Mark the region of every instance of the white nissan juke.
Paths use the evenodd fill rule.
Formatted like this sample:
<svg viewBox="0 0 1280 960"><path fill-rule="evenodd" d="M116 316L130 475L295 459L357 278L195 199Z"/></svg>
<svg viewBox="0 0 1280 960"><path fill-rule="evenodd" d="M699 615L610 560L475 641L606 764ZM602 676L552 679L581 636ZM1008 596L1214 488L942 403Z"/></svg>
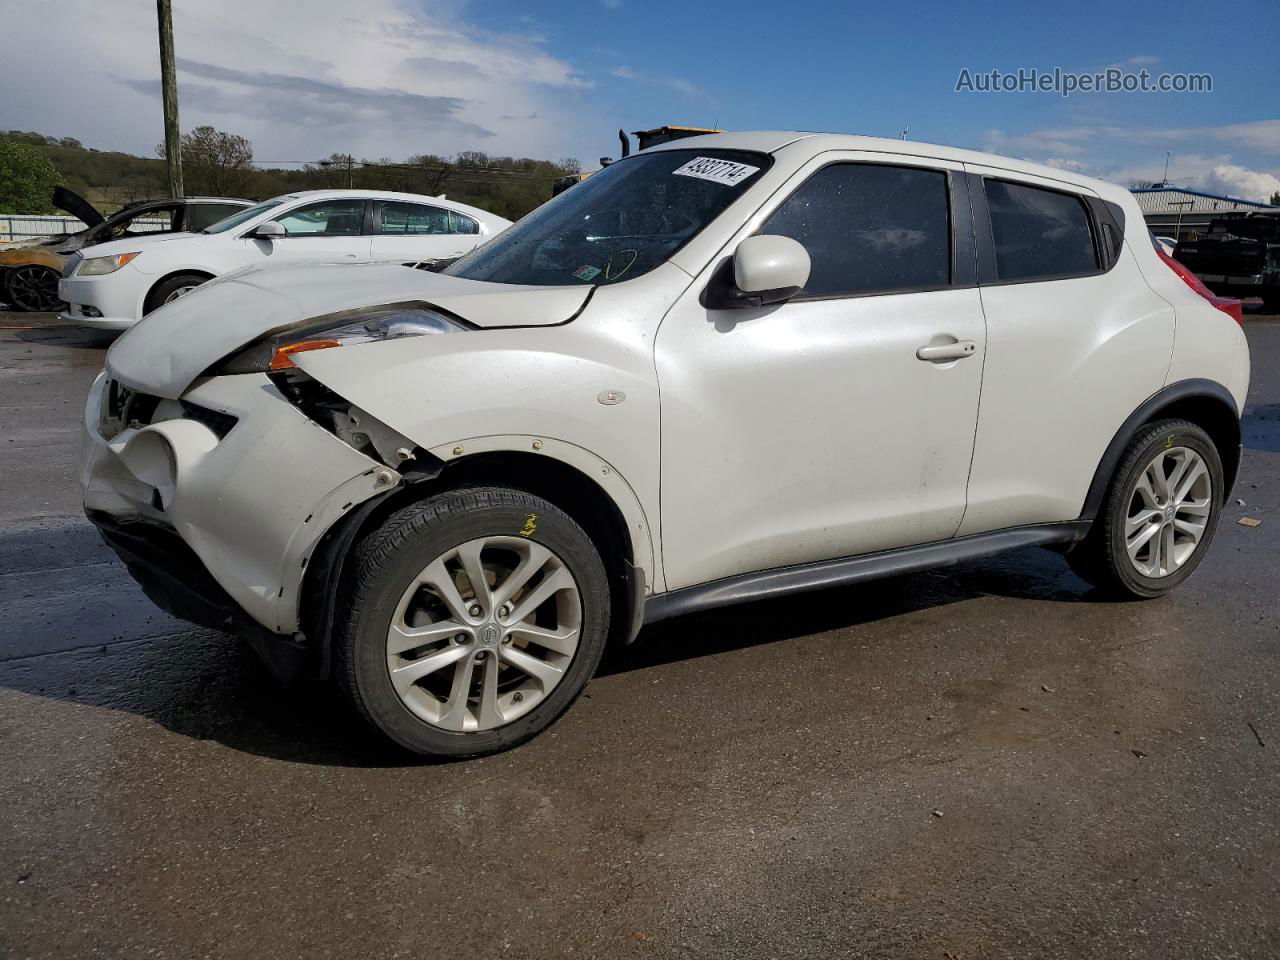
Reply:
<svg viewBox="0 0 1280 960"><path fill-rule="evenodd" d="M835 135L743 132L671 142L612 164L439 273L397 265L297 265L219 278L149 316L115 343L88 400L83 488L86 512L156 604L191 621L244 634L279 672L332 675L366 719L403 747L432 756L470 756L508 748L547 728L584 689L609 642L630 643L644 623L737 602L783 596L1038 544L1064 552L1073 568L1100 589L1157 598L1188 577L1204 557L1238 468L1249 358L1241 325L1182 280L1154 248L1135 200L1121 187L1018 161L926 144Z"/></svg>

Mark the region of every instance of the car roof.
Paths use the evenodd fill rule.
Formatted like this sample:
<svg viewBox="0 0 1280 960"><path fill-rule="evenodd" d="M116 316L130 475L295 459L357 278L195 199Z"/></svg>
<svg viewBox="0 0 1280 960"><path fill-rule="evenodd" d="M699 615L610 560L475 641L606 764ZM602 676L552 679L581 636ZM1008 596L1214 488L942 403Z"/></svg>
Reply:
<svg viewBox="0 0 1280 960"><path fill-rule="evenodd" d="M1092 190L1114 190L1114 184L1050 166L983 152L917 141L884 138L847 134L793 131L750 131L724 133L678 139L648 148L644 153L672 150L708 148L745 150L775 154L803 140L805 150L815 153L838 150L875 152L987 166L1054 180Z"/></svg>
<svg viewBox="0 0 1280 960"><path fill-rule="evenodd" d="M423 194L353 188L351 189L332 189L297 191L271 198L282 201L351 198L365 198L389 200L398 200L413 203L428 203L438 205L474 216L479 215L496 220L506 219L484 209L441 197L435 197Z"/></svg>
<svg viewBox="0 0 1280 960"><path fill-rule="evenodd" d="M422 194L366 189L354 188L350 189L323 189L295 191L281 195L276 199L300 199L305 198L316 199L348 197L355 198L398 199L417 201L441 199ZM440 202L457 203L457 201L443 200Z"/></svg>

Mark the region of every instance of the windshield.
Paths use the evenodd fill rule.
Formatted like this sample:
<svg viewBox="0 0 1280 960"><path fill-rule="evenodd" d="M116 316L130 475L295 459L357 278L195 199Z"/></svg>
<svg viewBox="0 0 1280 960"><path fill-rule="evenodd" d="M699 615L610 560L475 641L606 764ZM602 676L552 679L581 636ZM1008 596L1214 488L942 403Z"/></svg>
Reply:
<svg viewBox="0 0 1280 960"><path fill-rule="evenodd" d="M666 260L740 196L773 162L766 154L704 148L640 154L611 165L549 201L492 240L446 267L441 273L472 280L542 286L613 283L641 276Z"/></svg>
<svg viewBox="0 0 1280 960"><path fill-rule="evenodd" d="M208 234L221 233L232 229L283 203L289 197L281 197L268 200L233 214L204 228L201 232Z"/></svg>

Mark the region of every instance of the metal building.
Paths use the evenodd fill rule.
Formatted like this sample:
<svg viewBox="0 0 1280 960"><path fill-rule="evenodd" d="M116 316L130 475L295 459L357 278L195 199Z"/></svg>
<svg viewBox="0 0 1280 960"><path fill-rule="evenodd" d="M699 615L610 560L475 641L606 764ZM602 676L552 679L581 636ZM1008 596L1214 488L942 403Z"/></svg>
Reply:
<svg viewBox="0 0 1280 960"><path fill-rule="evenodd" d="M1264 213L1280 214L1280 207L1242 199L1172 186L1154 186L1149 188L1138 188L1133 190L1146 222L1154 234L1179 239L1193 239L1205 233L1211 220L1225 216Z"/></svg>

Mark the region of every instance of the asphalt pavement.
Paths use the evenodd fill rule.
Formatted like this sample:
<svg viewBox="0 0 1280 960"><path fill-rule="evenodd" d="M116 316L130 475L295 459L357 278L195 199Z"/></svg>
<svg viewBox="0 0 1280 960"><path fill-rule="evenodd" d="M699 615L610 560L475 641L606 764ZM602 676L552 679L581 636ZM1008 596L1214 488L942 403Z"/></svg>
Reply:
<svg viewBox="0 0 1280 960"><path fill-rule="evenodd" d="M1165 600L1119 603L1098 597L1052 552L1033 550L939 571L675 620L646 629L636 646L611 657L575 708L547 733L516 751L476 761L425 766L378 743L325 687L282 690L234 638L181 624L152 607L79 513L76 468L83 395L101 365L105 341L42 316L0 313L0 957L80 957L793 958L1278 957L1280 945L1280 319L1249 313L1253 369L1243 468L1210 554L1192 580Z"/></svg>

